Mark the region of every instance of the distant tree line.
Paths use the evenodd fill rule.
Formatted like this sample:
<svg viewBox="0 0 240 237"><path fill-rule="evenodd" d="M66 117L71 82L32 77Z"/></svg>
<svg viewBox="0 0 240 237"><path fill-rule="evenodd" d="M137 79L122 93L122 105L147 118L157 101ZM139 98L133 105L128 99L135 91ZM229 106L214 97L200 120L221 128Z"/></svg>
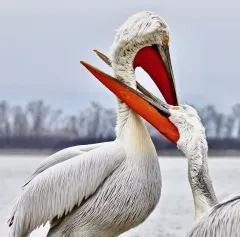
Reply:
<svg viewBox="0 0 240 237"><path fill-rule="evenodd" d="M88 108L78 112L77 114L69 115L64 114L61 109L54 109L40 100L30 102L25 106L11 105L6 101L0 101L0 149L26 148L31 149L41 149L43 148L58 149L73 145L84 144L113 140L115 137L115 124L116 120L115 109L107 109L96 102L92 102ZM199 114L205 127L209 143L210 148L219 149L240 149L240 103L233 105L231 112L228 115L218 111L215 106L209 105L203 108L197 108ZM149 129L155 145L158 149L171 149L175 147L158 133L148 124Z"/></svg>

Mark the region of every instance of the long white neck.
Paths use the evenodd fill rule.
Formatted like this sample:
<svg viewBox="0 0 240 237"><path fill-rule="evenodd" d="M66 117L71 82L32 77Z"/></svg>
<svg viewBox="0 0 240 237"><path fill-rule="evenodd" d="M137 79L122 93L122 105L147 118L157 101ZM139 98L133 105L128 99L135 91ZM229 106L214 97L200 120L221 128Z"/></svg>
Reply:
<svg viewBox="0 0 240 237"><path fill-rule="evenodd" d="M117 97L116 96L117 104L117 116L116 131L116 135L119 139L124 137L124 133L126 133L130 127L129 120L133 119L135 116L135 120L136 119L138 115L133 111L130 108L130 107ZM127 59L121 62L123 63L116 62L112 62L112 67L114 71L114 75L116 78L134 89L136 89L136 84L135 73L131 65L131 61L130 63ZM144 127L144 123L143 125L139 125L140 127Z"/></svg>
<svg viewBox="0 0 240 237"><path fill-rule="evenodd" d="M116 134L117 138L124 142L126 148L129 148L128 151L132 150L136 154L141 154L142 157L157 157L156 150L142 118L136 113L126 104L117 97L117 115ZM134 70L132 66L132 58L126 57L122 57L122 61L112 61L112 67L114 71L114 76L119 80L123 82L136 90L136 85L135 74Z"/></svg>
<svg viewBox="0 0 240 237"><path fill-rule="evenodd" d="M146 127L142 118L136 113L132 110L124 103L118 99L117 100L117 126L116 128L117 138L123 142L125 149L129 152L134 153L134 156L137 155L136 157L149 159L151 157L157 160L157 153L148 131Z"/></svg>
<svg viewBox="0 0 240 237"><path fill-rule="evenodd" d="M195 209L195 220L202 216L202 214L218 203L218 201L214 191L211 178L209 173L208 164L208 148L205 136L203 139L198 139L194 141L191 141L192 145L191 150L185 153L188 159L188 177L189 181L192 191L194 201Z"/></svg>

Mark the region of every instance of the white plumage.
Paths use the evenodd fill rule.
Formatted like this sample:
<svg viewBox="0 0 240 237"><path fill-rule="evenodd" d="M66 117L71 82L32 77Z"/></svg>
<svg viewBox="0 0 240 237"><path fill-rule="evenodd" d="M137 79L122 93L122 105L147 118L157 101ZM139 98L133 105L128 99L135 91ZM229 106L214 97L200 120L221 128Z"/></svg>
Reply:
<svg viewBox="0 0 240 237"><path fill-rule="evenodd" d="M23 187L24 187L36 176L41 173L45 170L57 164L75 157L92 150L98 147L108 144L110 144L110 142L104 142L106 143L101 143L86 145L81 145L67 148L57 152L47 158L42 162L39 165L32 175L30 176L26 182Z"/></svg>
<svg viewBox="0 0 240 237"><path fill-rule="evenodd" d="M95 237L99 236L110 237L115 237L143 222L155 208L159 200L161 191L161 177L156 150L142 119L123 102L117 99L117 137L115 141L107 143L68 148L53 155L43 161L26 183L20 195L16 200L8 221L10 228L10 237L26 237L36 228L47 221L51 221L51 228L47 237ZM119 30L111 51L112 68L116 77L132 87L136 88L134 71L132 67L133 59L139 49L152 44L162 44L162 36L168 34L166 23L154 13L142 12L131 17Z"/></svg>
<svg viewBox="0 0 240 237"><path fill-rule="evenodd" d="M121 163L123 161L124 155L123 151L120 146L114 146L114 143L106 150L102 147L82 155L73 157L73 158L55 165L47 169L39 175L34 178L24 189L22 194L13 210L13 215L16 220L23 218L27 226L19 227L22 229L32 229L46 223L48 220L52 220L55 217L61 218L62 216L67 214L72 210L75 205L80 205L84 199L86 199L95 192L98 187Z"/></svg>

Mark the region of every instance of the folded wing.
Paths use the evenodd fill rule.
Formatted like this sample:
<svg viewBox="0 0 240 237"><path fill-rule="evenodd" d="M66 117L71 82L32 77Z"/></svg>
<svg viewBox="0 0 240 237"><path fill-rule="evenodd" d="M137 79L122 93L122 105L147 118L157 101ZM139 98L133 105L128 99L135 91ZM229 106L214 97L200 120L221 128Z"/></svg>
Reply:
<svg viewBox="0 0 240 237"><path fill-rule="evenodd" d="M28 235L35 229L56 217L59 218L68 213L77 205L80 206L83 200L85 200L94 193L97 189L111 173L115 171L125 158L125 153L120 144L116 142L111 143L100 147L80 155L81 159L77 156L50 167L36 176L23 190L21 196L18 197L13 208L8 222L11 229L10 232L10 237L15 237Z"/></svg>
<svg viewBox="0 0 240 237"><path fill-rule="evenodd" d="M42 161L31 176L29 177L23 186L23 188L35 177L47 169L57 164L67 160L75 157L80 155L84 153L92 150L101 146L106 145L112 143L110 142L106 142L104 143L100 143L85 145L80 145L67 148L66 148L55 153L50 156Z"/></svg>

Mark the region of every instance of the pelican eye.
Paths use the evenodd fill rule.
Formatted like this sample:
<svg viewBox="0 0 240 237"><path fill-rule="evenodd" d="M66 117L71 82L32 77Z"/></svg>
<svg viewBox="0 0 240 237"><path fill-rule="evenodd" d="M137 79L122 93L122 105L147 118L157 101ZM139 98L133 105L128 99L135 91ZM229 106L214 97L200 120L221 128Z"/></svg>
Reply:
<svg viewBox="0 0 240 237"><path fill-rule="evenodd" d="M162 40L162 42L165 46L166 45L169 43L169 37L168 36L164 36Z"/></svg>

